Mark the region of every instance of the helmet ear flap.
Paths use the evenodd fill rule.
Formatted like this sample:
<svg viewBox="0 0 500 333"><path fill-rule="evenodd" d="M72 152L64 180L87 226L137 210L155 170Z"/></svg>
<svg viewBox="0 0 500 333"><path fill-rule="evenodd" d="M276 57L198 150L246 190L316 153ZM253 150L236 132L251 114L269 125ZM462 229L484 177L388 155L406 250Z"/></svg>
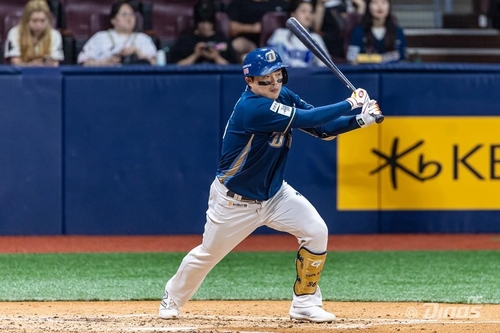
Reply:
<svg viewBox="0 0 500 333"><path fill-rule="evenodd" d="M282 70L283 84L286 84L288 81L288 76L287 69L283 67L282 69L281 67Z"/></svg>

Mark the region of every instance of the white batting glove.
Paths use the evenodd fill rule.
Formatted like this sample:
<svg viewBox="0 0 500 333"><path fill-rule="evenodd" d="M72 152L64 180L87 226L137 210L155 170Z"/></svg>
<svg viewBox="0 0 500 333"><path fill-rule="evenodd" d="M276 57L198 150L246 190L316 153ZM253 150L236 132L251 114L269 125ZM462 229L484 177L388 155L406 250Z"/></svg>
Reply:
<svg viewBox="0 0 500 333"><path fill-rule="evenodd" d="M378 115L382 113L378 104L376 100L370 100L369 102L364 104L362 110L360 114L356 115L356 120L359 126L362 127L366 127L375 123L375 119L374 115Z"/></svg>
<svg viewBox="0 0 500 333"><path fill-rule="evenodd" d="M350 97L345 100L351 104L351 110L361 107L367 103L370 99L368 94L365 89L359 88L352 93L351 97Z"/></svg>

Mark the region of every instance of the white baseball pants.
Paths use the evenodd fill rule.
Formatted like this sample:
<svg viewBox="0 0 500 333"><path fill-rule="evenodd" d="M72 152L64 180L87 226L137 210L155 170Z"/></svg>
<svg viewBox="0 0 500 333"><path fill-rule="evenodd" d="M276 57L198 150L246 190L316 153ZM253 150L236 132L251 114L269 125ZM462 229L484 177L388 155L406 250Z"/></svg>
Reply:
<svg viewBox="0 0 500 333"><path fill-rule="evenodd" d="M306 247L310 252L321 253L327 251L328 231L327 226L317 211L310 202L293 188L285 182L278 192L268 200L256 203L236 200L227 196L228 189L216 178L211 186L207 214L207 219L204 229L202 244L191 250L183 259L176 273L167 283L165 289L176 303L180 307L186 304L196 292L211 269L220 261L236 246L260 226L265 226L294 235L298 239L299 247ZM321 293L318 286L317 292L313 295L296 296L292 291L293 296L292 305L296 307L307 307L317 305L322 306Z"/></svg>

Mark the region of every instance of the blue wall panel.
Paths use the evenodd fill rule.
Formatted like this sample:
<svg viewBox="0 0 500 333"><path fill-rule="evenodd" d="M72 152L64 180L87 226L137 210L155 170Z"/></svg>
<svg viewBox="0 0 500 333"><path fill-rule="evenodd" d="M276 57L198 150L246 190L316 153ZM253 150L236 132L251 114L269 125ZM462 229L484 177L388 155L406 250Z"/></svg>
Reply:
<svg viewBox="0 0 500 333"><path fill-rule="evenodd" d="M126 234L199 233L203 231L209 186L214 177L217 163L219 135L219 87L217 75L139 75L131 77L111 75L69 76L65 82L66 103L65 132L65 194L65 229L67 234Z"/></svg>
<svg viewBox="0 0 500 333"><path fill-rule="evenodd" d="M61 124L62 120L61 97L62 77L58 72L32 69L16 72L16 70L2 69L0 75L0 234L7 235L62 234L62 176L61 171L62 151L61 146L62 128Z"/></svg>
<svg viewBox="0 0 500 333"><path fill-rule="evenodd" d="M380 233L440 233L444 232L449 233L500 233L500 215L498 211L405 211L403 212L400 211L396 212L380 212Z"/></svg>
<svg viewBox="0 0 500 333"><path fill-rule="evenodd" d="M384 106L384 112L389 115L419 115L426 116L449 115L500 115L500 103L491 97L496 87L500 87L500 73L467 74L463 73L430 73L423 75L419 73L383 73L381 77L381 89L383 97L380 104Z"/></svg>

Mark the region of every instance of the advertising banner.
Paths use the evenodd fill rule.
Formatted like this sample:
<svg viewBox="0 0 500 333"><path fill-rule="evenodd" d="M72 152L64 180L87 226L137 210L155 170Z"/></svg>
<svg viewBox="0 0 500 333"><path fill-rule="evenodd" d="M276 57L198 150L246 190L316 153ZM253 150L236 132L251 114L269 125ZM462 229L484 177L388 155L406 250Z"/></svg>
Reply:
<svg viewBox="0 0 500 333"><path fill-rule="evenodd" d="M391 116L380 126L374 126L338 137L338 210L492 210L500 208L500 117L419 117L415 116L401 117Z"/></svg>

